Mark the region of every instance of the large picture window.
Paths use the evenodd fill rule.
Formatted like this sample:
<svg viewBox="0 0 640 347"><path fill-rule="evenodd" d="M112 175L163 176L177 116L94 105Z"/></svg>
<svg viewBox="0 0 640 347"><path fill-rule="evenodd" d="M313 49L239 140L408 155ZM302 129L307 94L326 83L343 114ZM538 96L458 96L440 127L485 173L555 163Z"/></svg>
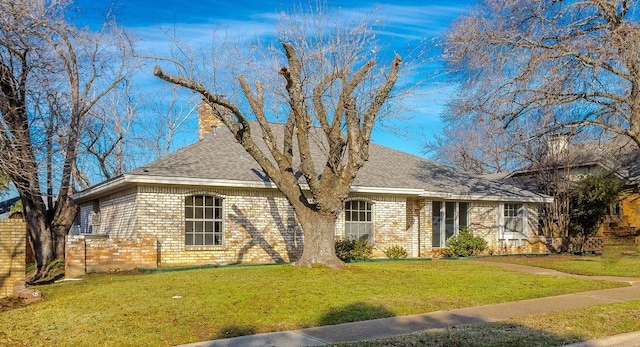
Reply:
<svg viewBox="0 0 640 347"><path fill-rule="evenodd" d="M219 246L223 245L223 222L222 199L216 197L204 195L195 195L185 197L185 246Z"/></svg>
<svg viewBox="0 0 640 347"><path fill-rule="evenodd" d="M468 213L469 209L469 204L465 202L453 202L449 201L445 202L437 201L433 201L432 206L432 247L446 247L446 241L454 235L461 229L468 227L469 223Z"/></svg>
<svg viewBox="0 0 640 347"><path fill-rule="evenodd" d="M350 200L345 202L344 215L345 213L345 234L346 238L367 240L372 245L374 241L374 226L373 219L372 204L366 201L358 200Z"/></svg>

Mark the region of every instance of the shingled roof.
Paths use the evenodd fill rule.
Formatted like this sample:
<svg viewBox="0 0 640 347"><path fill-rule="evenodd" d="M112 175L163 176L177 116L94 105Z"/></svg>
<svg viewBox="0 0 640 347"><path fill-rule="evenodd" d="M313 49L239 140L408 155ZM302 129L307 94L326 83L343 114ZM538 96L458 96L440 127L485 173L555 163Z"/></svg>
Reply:
<svg viewBox="0 0 640 347"><path fill-rule="evenodd" d="M359 172L352 186L353 192L385 193L421 196L448 199L537 202L550 200L545 196L462 172L423 158L372 143L369 150L369 160ZM257 163L243 148L225 127L206 136L198 142L125 174L115 179L90 188L73 196L78 200L85 200L128 185L142 183L205 186L245 187L260 188L276 188ZM312 129L310 134L314 144L312 152L316 165L322 166L324 162L323 148L327 147L320 129ZM268 153L261 137L260 127L255 122L252 127L252 135L264 152ZM274 134L282 134L283 125L273 124Z"/></svg>
<svg viewBox="0 0 640 347"><path fill-rule="evenodd" d="M578 168L598 168L604 171L611 172L621 179L625 180L629 184L635 185L640 183L640 151L635 143L625 138L617 137L605 142L586 142L573 145L567 148L555 161L549 160L546 167L551 168L571 169ZM515 181L511 178L519 179L521 177L530 176L540 171L540 164L535 164L530 167L512 172L505 175L485 175L486 178L494 180L500 180L505 183L509 183L521 185L522 181Z"/></svg>

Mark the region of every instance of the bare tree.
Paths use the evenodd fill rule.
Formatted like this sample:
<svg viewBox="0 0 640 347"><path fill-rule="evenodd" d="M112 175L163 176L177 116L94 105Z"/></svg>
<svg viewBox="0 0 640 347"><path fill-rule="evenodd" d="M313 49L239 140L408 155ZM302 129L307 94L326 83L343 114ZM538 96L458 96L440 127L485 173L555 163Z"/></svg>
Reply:
<svg viewBox="0 0 640 347"><path fill-rule="evenodd" d="M640 147L640 30L635 1L628 0L540 1L518 0L484 0L475 10L457 20L446 40L445 52L450 68L461 80L458 97L452 104L451 112L459 116L471 114L498 119L508 126L524 117L539 125L530 130L537 134L579 127L597 129L628 136Z"/></svg>
<svg viewBox="0 0 640 347"><path fill-rule="evenodd" d="M165 93L155 93L144 98L148 101L139 106L146 111L144 115L140 112L140 117L136 117L137 127L138 131L134 140L138 147L144 149L144 153L137 155L138 158L145 158L146 162L152 161L173 151L175 146L180 146L181 144L179 137L194 133L194 129L189 129L189 120L194 119L197 107L199 101L192 97L184 97L177 88L184 89L175 85L171 85Z"/></svg>
<svg viewBox="0 0 640 347"><path fill-rule="evenodd" d="M99 100L88 113L83 125L85 132L80 145L81 154L78 159L78 169L75 173L75 180L82 189L88 188L91 183L90 177L100 177L104 180L108 180L136 167L139 163L132 152L136 145L134 123L139 115L137 102L131 89L131 84L127 83L116 87L107 95Z"/></svg>
<svg viewBox="0 0 640 347"><path fill-rule="evenodd" d="M367 161L371 132L379 114L386 111L391 92L399 76L401 58L396 53L387 64L379 65L373 55L381 56L368 18L350 23L339 19L339 15L323 13L320 9L313 9L313 13L285 14L279 30L279 46L259 50L260 45L237 45L225 55L211 55L209 74L197 76L192 69L197 61L190 56L176 64L177 74L166 73L158 65L153 72L159 78L187 88L197 93L215 109L227 110L220 113L221 119L238 141L257 162L291 204L304 233L303 254L296 264L300 266L310 266L317 263L335 268L344 265L335 255L334 240L337 214L347 196L358 171ZM319 126L326 145L323 162L314 162L310 149L317 143L310 131L313 126ZM252 129L249 117L255 117L261 129L262 139L268 149L268 153L261 150L251 135ZM242 47L246 47L253 55L240 60L234 55L227 69L220 68L225 56L243 52ZM284 120L283 142L277 142L270 120ZM236 90L223 90L232 83ZM231 78L223 83L225 73ZM303 176L304 184L297 179Z"/></svg>
<svg viewBox="0 0 640 347"><path fill-rule="evenodd" d="M132 89L138 89L135 85L129 82L117 87L96 103L88 113L83 125L84 133L81 141L74 179L77 185L84 189L88 188L96 178L108 180L134 168L154 160L175 150L175 146L194 138L185 135L190 134L187 124L195 112L197 102L177 92L178 86L172 85L164 92L145 93L139 90L134 93Z"/></svg>
<svg viewBox="0 0 640 347"><path fill-rule="evenodd" d="M442 133L433 137L432 141L427 143L426 147L433 155L436 160L451 166L459 168L464 171L476 174L488 174L508 172L521 168L529 164L523 156L528 140L521 138L527 135L520 132L508 131L497 121L491 118L462 117L458 119L450 119L444 118L444 127Z"/></svg>
<svg viewBox="0 0 640 347"><path fill-rule="evenodd" d="M509 182L526 189L553 197L553 202L543 206L538 216L541 230L541 234L549 238L561 238L568 242L569 230L569 197L572 187L571 169L574 164L578 164L576 156L572 146L577 145L580 137L567 133L560 135L547 135L533 139L524 146L522 161L527 164L511 174Z"/></svg>
<svg viewBox="0 0 640 347"><path fill-rule="evenodd" d="M20 1L0 0L0 113L2 117L0 136L0 169L12 180L21 198L29 232L29 238L35 253L37 269L32 281L37 281L45 275L45 266L54 259L64 257L64 244L65 236L74 220L77 208L69 196L73 193L73 178L84 119L95 104L124 80L129 42L118 28L108 23L97 34L70 26L64 19L64 12L69 2L62 0L46 1L30 0ZM47 194L52 204L44 204L40 181L43 168L51 191ZM43 155L47 164L45 168L39 166ZM52 188L54 184L58 186L55 200Z"/></svg>

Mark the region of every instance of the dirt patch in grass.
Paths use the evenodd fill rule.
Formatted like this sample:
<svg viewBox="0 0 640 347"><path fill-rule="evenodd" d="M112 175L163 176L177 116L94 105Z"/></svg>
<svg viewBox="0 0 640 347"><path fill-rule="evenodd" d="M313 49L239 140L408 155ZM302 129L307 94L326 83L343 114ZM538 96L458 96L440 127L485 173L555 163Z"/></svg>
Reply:
<svg viewBox="0 0 640 347"><path fill-rule="evenodd" d="M3 312L11 310L17 308L27 306L27 302L24 298L14 297L8 297L4 298L0 298L0 313Z"/></svg>

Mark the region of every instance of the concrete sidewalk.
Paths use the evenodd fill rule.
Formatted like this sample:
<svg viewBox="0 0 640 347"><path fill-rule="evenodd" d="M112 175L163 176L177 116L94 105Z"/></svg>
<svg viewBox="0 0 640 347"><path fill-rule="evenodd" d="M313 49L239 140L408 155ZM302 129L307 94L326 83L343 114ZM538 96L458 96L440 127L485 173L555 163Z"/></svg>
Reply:
<svg viewBox="0 0 640 347"><path fill-rule="evenodd" d="M531 314L540 314L567 309L578 308L601 304L607 304L640 299L640 278L628 278L604 276L582 276L563 273L557 271L504 263L484 262L482 263L534 274L575 277L624 282L631 283L629 287L592 291L535 299L473 307L408 316L394 317L289 331L254 335L187 344L181 346L198 347L226 346L224 347L259 346L292 347L297 346L320 346L333 343L372 340L426 331L432 329L446 328L453 326L505 320ZM640 346L640 331L577 344L573 347L618 346Z"/></svg>

